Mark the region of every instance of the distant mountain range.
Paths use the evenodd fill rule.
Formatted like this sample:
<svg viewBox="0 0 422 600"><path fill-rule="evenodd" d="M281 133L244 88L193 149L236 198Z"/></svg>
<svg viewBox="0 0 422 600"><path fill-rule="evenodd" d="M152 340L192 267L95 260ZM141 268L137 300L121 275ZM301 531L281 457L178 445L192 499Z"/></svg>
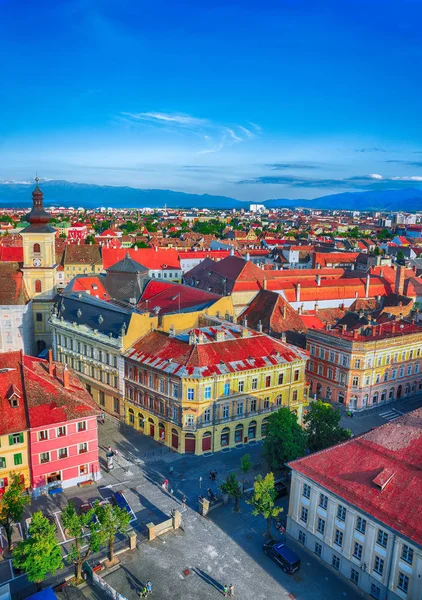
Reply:
<svg viewBox="0 0 422 600"><path fill-rule="evenodd" d="M138 189L124 186L102 186L94 184L75 183L59 180L49 180L41 183L44 194L46 206L67 206L91 208L101 207L126 208L161 207L165 205L170 208L194 208L229 209L245 208L250 204L228 197L205 194L201 195L167 190L149 189ZM407 211L422 211L422 189L410 189L360 192L349 192L324 196L310 200L300 199L271 199L259 202L269 208L282 207L290 208L299 207L326 209L362 210ZM35 184L0 182L0 207L28 207L31 203L31 192Z"/></svg>

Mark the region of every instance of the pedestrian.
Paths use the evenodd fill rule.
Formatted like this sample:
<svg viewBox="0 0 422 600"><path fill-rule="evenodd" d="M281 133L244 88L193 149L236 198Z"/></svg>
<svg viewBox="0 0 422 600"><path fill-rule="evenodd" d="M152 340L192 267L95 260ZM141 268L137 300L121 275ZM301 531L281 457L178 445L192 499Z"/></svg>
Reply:
<svg viewBox="0 0 422 600"><path fill-rule="evenodd" d="M168 491L168 487L169 483L168 479L165 479L164 483L166 491Z"/></svg>
<svg viewBox="0 0 422 600"><path fill-rule="evenodd" d="M148 594L152 593L152 586L151 581L148 580L146 586L147 592Z"/></svg>
<svg viewBox="0 0 422 600"><path fill-rule="evenodd" d="M227 597L228 593L228 589L227 585L224 585L223 588L223 593L224 597Z"/></svg>
<svg viewBox="0 0 422 600"><path fill-rule="evenodd" d="M173 466L170 466L169 471L171 476L172 473L173 475Z"/></svg>
<svg viewBox="0 0 422 600"><path fill-rule="evenodd" d="M183 495L182 500L182 508L184 508L185 510L186 506L186 500L187 500L185 495Z"/></svg>
<svg viewBox="0 0 422 600"><path fill-rule="evenodd" d="M234 585L232 584L230 584L229 589L229 595L232 599L234 596Z"/></svg>
<svg viewBox="0 0 422 600"><path fill-rule="evenodd" d="M144 585L143 587L138 593L139 596L143 598L146 598L147 596L147 589Z"/></svg>

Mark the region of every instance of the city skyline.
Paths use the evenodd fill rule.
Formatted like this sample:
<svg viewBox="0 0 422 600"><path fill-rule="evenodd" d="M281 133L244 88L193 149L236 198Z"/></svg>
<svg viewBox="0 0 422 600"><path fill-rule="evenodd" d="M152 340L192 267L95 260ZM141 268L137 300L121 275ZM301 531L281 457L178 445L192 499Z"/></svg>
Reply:
<svg viewBox="0 0 422 600"><path fill-rule="evenodd" d="M417 26L422 10L413 0L381 3L356 1L339 7L335 2L290 1L234 4L225 2L199 5L189 1L175 6L165 1L151 5L131 1L91 3L81 0L64 1L57 5L47 1L32 5L2 1L0 29L4 50L9 59L4 66L0 107L4 118L0 135L0 180L31 181L36 170L44 178L225 195L243 200L261 200L269 198L311 198L344 191L395 189L422 186L422 130L418 120L418 98L421 84L413 77L422 49Z"/></svg>

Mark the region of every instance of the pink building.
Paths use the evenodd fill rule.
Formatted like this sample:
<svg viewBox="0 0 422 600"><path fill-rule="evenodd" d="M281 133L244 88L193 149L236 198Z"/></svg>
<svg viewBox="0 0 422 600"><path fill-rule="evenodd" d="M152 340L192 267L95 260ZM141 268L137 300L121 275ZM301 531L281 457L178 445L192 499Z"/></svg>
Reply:
<svg viewBox="0 0 422 600"><path fill-rule="evenodd" d="M83 241L86 239L87 235L87 226L81 223L73 223L67 230L67 236L69 240L76 241L78 240Z"/></svg>
<svg viewBox="0 0 422 600"><path fill-rule="evenodd" d="M98 458L97 416L100 412L91 397L75 374L59 363L53 363L50 350L49 361L44 361L31 357L25 356L25 387L29 421L29 443L31 478L32 489L59 483L65 488L73 486L85 481L99 479L101 475Z"/></svg>

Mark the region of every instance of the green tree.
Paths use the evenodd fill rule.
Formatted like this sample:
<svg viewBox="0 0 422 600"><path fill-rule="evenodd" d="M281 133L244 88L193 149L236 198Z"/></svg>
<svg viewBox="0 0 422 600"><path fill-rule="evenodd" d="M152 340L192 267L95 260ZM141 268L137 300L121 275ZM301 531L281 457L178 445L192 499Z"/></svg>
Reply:
<svg viewBox="0 0 422 600"><path fill-rule="evenodd" d="M41 590L41 582L45 580L48 574L54 575L57 570L63 567L62 555L60 546L57 540L55 526L49 522L47 518L39 511L33 514L31 523L29 529L29 536L24 540L18 543L13 554L13 565L27 573L28 580L37 584L37 589Z"/></svg>
<svg viewBox="0 0 422 600"><path fill-rule="evenodd" d="M91 234L87 236L85 240L85 244L95 244L95 236Z"/></svg>
<svg viewBox="0 0 422 600"><path fill-rule="evenodd" d="M114 558L114 544L115 538L118 533L126 533L130 520L130 516L127 511L109 503L104 505L96 504L95 507L95 512L100 525L100 534L104 544L108 544L109 552L109 557L110 563Z"/></svg>
<svg viewBox="0 0 422 600"><path fill-rule="evenodd" d="M68 537L73 538L73 543L68 556L69 561L74 563L75 567L75 577L78 582L82 579L82 565L89 555L98 551L102 544L101 529L96 514L96 510L92 509L82 514L77 514L73 503L69 502L65 507L62 513L61 518L65 530L67 531ZM86 532L88 534L85 538Z"/></svg>
<svg viewBox="0 0 422 600"><path fill-rule="evenodd" d="M241 461L241 468L242 472L246 473L249 472L252 468L252 462L250 456L250 454L246 454L242 456Z"/></svg>
<svg viewBox="0 0 422 600"><path fill-rule="evenodd" d="M8 545L8 550L12 551L12 535L14 523L18 523L22 518L25 507L29 502L28 496L24 495L25 486L20 474L12 473L11 472L8 486L0 501L0 526L4 527Z"/></svg>
<svg viewBox="0 0 422 600"><path fill-rule="evenodd" d="M319 400L311 403L310 407L303 420L306 428L306 432L308 440L308 447L311 452L319 451L346 440L351 437L351 431L343 428L339 426L341 415L339 410L335 409L329 404Z"/></svg>
<svg viewBox="0 0 422 600"><path fill-rule="evenodd" d="M238 480L235 473L230 473L226 478L226 480L221 484L220 489L224 493L226 493L235 500L235 504L234 511L239 513L240 507L240 498L242 494L242 489Z"/></svg>
<svg viewBox="0 0 422 600"><path fill-rule="evenodd" d="M143 241L136 241L132 246L133 248L137 247L138 248L149 248L148 244Z"/></svg>
<svg viewBox="0 0 422 600"><path fill-rule="evenodd" d="M276 469L283 468L285 463L295 459L301 456L305 453L306 445L306 434L297 421L297 416L286 407L279 410L268 417L267 434L264 441L263 452L271 468Z"/></svg>
<svg viewBox="0 0 422 600"><path fill-rule="evenodd" d="M277 494L275 487L274 474L270 471L263 479L261 475L257 476L254 483L254 491L252 497L248 502L253 508L252 514L257 515L262 515L267 521L266 538L271 538L271 519L277 517L283 510L283 508L275 506L275 502Z"/></svg>

